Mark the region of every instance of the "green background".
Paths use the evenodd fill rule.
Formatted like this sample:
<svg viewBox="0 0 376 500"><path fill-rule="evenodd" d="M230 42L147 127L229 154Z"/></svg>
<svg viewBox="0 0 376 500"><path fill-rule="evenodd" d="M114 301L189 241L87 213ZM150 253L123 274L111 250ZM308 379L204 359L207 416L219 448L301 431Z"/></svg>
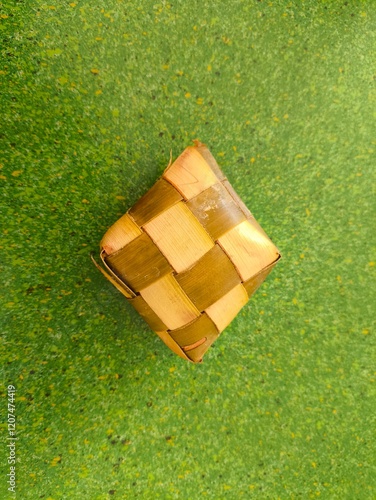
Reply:
<svg viewBox="0 0 376 500"><path fill-rule="evenodd" d="M3 1L0 10L1 180L2 188L1 387L1 497L6 499L6 436L6 386L13 383L17 390L17 499L223 499L375 499L375 370L374 291L375 233L376 3L372 1L170 1ZM233 185L284 256L258 292L206 355L202 365L191 365L171 353L109 282L94 267L89 258L105 231L161 176L172 152L175 158L196 137L207 144Z"/></svg>

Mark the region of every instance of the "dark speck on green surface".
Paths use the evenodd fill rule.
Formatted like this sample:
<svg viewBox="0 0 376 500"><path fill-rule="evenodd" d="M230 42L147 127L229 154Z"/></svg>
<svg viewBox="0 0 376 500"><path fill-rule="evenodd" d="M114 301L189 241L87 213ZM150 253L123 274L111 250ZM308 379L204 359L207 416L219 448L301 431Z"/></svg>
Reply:
<svg viewBox="0 0 376 500"><path fill-rule="evenodd" d="M2 283L1 294L1 498L16 498L7 489L7 385L15 385L17 442L16 483L17 499L68 499L293 499L368 500L376 498L374 426L375 392L375 187L376 3L369 1L260 1L248 0L201 2L100 1L4 2L0 6L0 99L1 107L0 150ZM231 182L283 254L283 260L198 366L189 365L172 354L110 284L96 271L89 258L105 232L156 180L168 163L171 148L175 157L196 137L208 145Z"/></svg>

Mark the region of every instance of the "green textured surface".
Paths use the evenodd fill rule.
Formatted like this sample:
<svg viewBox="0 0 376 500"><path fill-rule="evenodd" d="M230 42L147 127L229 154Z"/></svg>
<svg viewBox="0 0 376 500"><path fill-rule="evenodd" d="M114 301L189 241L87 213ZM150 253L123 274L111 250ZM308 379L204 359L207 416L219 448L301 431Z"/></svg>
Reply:
<svg viewBox="0 0 376 500"><path fill-rule="evenodd" d="M129 1L26 2L3 0L0 11L1 66L0 71L2 220L1 359L2 371L0 496L6 499L6 385L12 382L17 387L17 499L223 499L375 499L375 351L374 310L375 214L376 2L256 1L171 2ZM170 149L178 155L196 137L207 143L231 182L284 256L257 294L206 355L203 365L191 365L174 356L94 267L89 258L106 229L152 185L168 163Z"/></svg>

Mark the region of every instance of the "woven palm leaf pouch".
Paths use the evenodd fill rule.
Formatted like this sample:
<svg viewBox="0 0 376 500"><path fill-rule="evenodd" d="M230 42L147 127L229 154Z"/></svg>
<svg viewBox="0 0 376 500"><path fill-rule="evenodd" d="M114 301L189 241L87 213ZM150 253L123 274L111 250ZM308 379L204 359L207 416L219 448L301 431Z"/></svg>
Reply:
<svg viewBox="0 0 376 500"><path fill-rule="evenodd" d="M230 184L207 147L198 141L194 141L194 146L187 147L179 157L167 167L162 176L142 198L106 232L100 244L100 257L104 267L95 264L123 295L171 350L184 359L195 363L201 362L205 352L234 318L267 276L280 257L278 250L257 222Z"/></svg>

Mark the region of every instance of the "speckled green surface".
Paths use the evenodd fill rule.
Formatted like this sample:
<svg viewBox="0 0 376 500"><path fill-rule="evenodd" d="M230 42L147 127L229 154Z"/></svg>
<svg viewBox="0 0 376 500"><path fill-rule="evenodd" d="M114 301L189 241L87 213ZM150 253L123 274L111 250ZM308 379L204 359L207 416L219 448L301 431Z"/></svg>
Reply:
<svg viewBox="0 0 376 500"><path fill-rule="evenodd" d="M376 4L372 1L243 1L183 2L119 1L29 2L2 0L0 12L1 66L0 70L2 219L1 358L1 498L6 498L6 386L10 383L17 387L17 499L239 499L375 499L375 354L374 307L376 120ZM93 266L89 258L106 229L151 186L167 164L171 148L175 157L196 137L207 143L231 182L284 255L264 285L207 354L201 366L190 365L173 355Z"/></svg>

